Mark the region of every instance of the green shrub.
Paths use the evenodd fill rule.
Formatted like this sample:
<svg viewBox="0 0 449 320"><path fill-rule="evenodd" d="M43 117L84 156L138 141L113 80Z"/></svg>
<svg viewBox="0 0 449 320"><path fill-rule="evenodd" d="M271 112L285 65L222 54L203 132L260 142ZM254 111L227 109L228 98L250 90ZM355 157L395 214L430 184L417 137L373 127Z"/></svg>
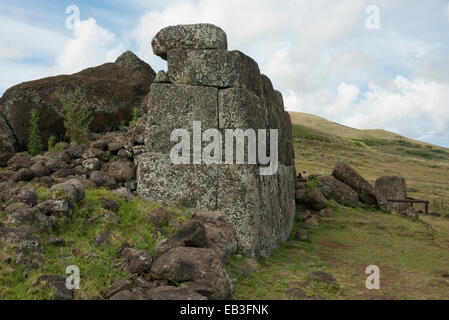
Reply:
<svg viewBox="0 0 449 320"><path fill-rule="evenodd" d="M120 132L124 132L126 128L125 121L121 121L120 125L119 126L119 130Z"/></svg>
<svg viewBox="0 0 449 320"><path fill-rule="evenodd" d="M55 146L54 144L56 137L54 137L53 135L49 138L48 143L48 150L50 154L54 154L58 152L62 151L63 147L62 143L57 143Z"/></svg>
<svg viewBox="0 0 449 320"><path fill-rule="evenodd" d="M47 143L48 147L48 150L51 154L54 149L54 143L56 139L56 137L52 135L51 135Z"/></svg>
<svg viewBox="0 0 449 320"><path fill-rule="evenodd" d="M28 144L28 152L31 156L35 156L43 153L43 146L38 125L39 119L38 113L36 109L32 109L31 113L30 126L30 132Z"/></svg>
<svg viewBox="0 0 449 320"><path fill-rule="evenodd" d="M132 127L137 121L140 117L141 116L140 111L140 109L136 107L134 108L133 109L133 119L130 121L129 126L130 127Z"/></svg>
<svg viewBox="0 0 449 320"><path fill-rule="evenodd" d="M61 87L55 93L62 106L54 106L55 111L63 118L66 131L66 136L70 139L70 143L74 143L86 145L88 142L88 134L89 126L93 119L88 108L84 102L85 96L78 87L74 92Z"/></svg>

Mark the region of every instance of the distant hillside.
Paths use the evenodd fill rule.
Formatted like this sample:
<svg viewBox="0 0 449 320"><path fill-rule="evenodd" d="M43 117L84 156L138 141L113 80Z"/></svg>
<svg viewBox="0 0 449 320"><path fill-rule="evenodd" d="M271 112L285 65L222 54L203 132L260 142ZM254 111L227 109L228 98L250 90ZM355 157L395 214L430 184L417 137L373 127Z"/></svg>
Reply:
<svg viewBox="0 0 449 320"><path fill-rule="evenodd" d="M302 138L316 140L338 140L349 143L368 147L384 153L427 160L445 161L449 161L449 149L405 137L399 134L380 129L370 130L362 130L353 128L330 121L318 116L304 113L294 112L290 112L293 125L293 134L295 138Z"/></svg>

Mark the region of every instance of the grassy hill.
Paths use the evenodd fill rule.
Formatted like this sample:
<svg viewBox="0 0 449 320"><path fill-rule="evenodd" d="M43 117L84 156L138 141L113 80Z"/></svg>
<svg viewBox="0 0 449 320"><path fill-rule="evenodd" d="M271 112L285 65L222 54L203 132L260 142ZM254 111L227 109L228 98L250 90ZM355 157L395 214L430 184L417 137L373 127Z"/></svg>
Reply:
<svg viewBox="0 0 449 320"><path fill-rule="evenodd" d="M389 175L401 175L406 179L410 195L414 197L431 200L431 210L442 213L449 212L449 204L447 200L449 196L449 149L432 145L407 138L394 133L382 130L360 130L341 125L313 115L298 113L291 113L293 125L293 133L297 170L324 175L330 174L336 162L343 160L351 164L373 184L378 177Z"/></svg>
<svg viewBox="0 0 449 320"><path fill-rule="evenodd" d="M449 299L449 173L449 150L414 140L383 130L358 130L331 122L316 116L299 113L292 113L296 171L306 171L310 174L330 175L337 161L345 160L373 184L378 177L389 175L401 175L406 179L410 196L431 200L430 209L435 215L422 216L416 221L401 217L397 214L388 214L369 207L347 208L332 202L328 203L337 214L333 217L320 219L318 227L308 231L310 242L296 241L295 230L302 227L300 220L306 209L302 205L297 205L297 220L290 241L286 243L268 259L259 261L255 266L244 259L236 260L234 268L240 275L234 298L239 299L291 299L295 300L312 299ZM368 290L365 286L367 275L365 271L370 264L380 267L380 290ZM316 271L327 272L335 277L337 284L331 285L314 280L309 274ZM254 272L238 272L250 268Z"/></svg>

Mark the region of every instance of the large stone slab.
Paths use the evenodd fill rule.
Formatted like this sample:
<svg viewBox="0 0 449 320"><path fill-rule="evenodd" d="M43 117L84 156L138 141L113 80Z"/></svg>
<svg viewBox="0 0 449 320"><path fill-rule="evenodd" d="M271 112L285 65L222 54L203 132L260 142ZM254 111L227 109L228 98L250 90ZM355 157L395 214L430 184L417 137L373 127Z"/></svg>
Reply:
<svg viewBox="0 0 449 320"><path fill-rule="evenodd" d="M225 165L219 167L217 201L217 209L225 213L229 221L232 223L236 230L238 242L238 250L243 253L255 256L260 254L260 231L261 225L260 216L261 204L258 167L254 165Z"/></svg>
<svg viewBox="0 0 449 320"><path fill-rule="evenodd" d="M358 194L350 187L342 182L331 176L327 176L319 179L318 185L321 190L322 194L328 199L332 199L346 206L353 207L357 207L359 200Z"/></svg>
<svg viewBox="0 0 449 320"><path fill-rule="evenodd" d="M334 169L332 174L334 177L347 185L357 192L360 200L368 204L377 205L378 203L377 198L377 194L375 188L356 171L350 166L343 161L337 163Z"/></svg>
<svg viewBox="0 0 449 320"><path fill-rule="evenodd" d="M261 92L261 81L259 68L256 62L252 59L239 51L213 50L193 50L173 49L168 52L168 72L171 83L185 84L223 88L244 86L256 93L259 96Z"/></svg>
<svg viewBox="0 0 449 320"><path fill-rule="evenodd" d="M216 88L193 86L153 83L151 87L148 110L149 116L145 136L145 144L149 152L157 152L169 154L172 148L177 142L170 142L171 133L176 129L184 129L188 131L193 140L193 121L202 121L202 133L206 130L212 128L218 129L217 100L218 91ZM190 145L192 154L193 150L192 139ZM202 142L202 146L206 146L207 142Z"/></svg>
<svg viewBox="0 0 449 320"><path fill-rule="evenodd" d="M381 208L386 211L391 211L393 210L401 212L411 207L409 203L397 203L389 202L388 199L395 200L402 200L407 198L407 191L406 182L404 178L399 176L385 176L377 179L375 183L375 188L379 195L383 197L386 201L382 202Z"/></svg>
<svg viewBox="0 0 449 320"><path fill-rule="evenodd" d="M279 165L278 171L276 175L268 176L259 176L260 196L261 201L260 216L260 254L266 257L283 242L288 240L293 226L296 208L294 190L296 171L294 167L290 166Z"/></svg>
<svg viewBox="0 0 449 320"><path fill-rule="evenodd" d="M166 60L167 58L167 52L173 49L193 49L197 50L202 49L227 49L227 37L225 32L220 28L211 24L192 24L188 25L179 25L167 27L158 32L151 42L154 54L159 56Z"/></svg>
<svg viewBox="0 0 449 320"><path fill-rule="evenodd" d="M168 154L149 152L138 156L137 179L138 183L137 190L138 194L154 202L172 206L178 206L208 210L215 210L217 198L217 180L218 170L217 165L173 165Z"/></svg>
<svg viewBox="0 0 449 320"><path fill-rule="evenodd" d="M264 107L263 102L256 94L245 88L242 87L238 88L234 88L222 89L218 91L218 115L220 131L224 140L226 136L226 130L232 130L241 129L243 132L249 129L255 139L255 145L252 145L253 154L256 156L256 160L253 164L258 163L257 150L257 144L259 140L258 133L258 129L267 129L266 116L266 111ZM249 137L244 139L244 149L245 163L248 163L248 149ZM237 139L234 139L233 155L234 163L236 159ZM269 147L269 130L268 130L264 141L268 141L267 148ZM223 151L223 160L225 160L225 154Z"/></svg>

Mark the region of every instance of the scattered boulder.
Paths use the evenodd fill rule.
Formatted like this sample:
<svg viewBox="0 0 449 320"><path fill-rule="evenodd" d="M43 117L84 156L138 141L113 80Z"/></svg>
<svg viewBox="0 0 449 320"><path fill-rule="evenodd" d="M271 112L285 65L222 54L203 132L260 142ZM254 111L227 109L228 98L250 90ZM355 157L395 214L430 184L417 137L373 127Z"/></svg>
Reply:
<svg viewBox="0 0 449 320"><path fill-rule="evenodd" d="M306 229L311 229L316 228L319 224L318 219L314 216L310 217L312 218L306 220L303 225Z"/></svg>
<svg viewBox="0 0 449 320"><path fill-rule="evenodd" d="M5 152L0 154L0 167L3 168L7 166L8 162L14 155L14 153L12 152ZM1 119L1 115L0 117Z"/></svg>
<svg viewBox="0 0 449 320"><path fill-rule="evenodd" d="M320 179L318 183L318 187L320 188L322 193L326 198L334 200L343 205L351 207L357 207L359 201L358 194L350 187L342 182L331 176L327 176Z"/></svg>
<svg viewBox="0 0 449 320"><path fill-rule="evenodd" d="M99 170L101 167L101 163L99 159L97 158L90 158L88 159L87 159L82 162L82 166L87 169L91 171Z"/></svg>
<svg viewBox="0 0 449 320"><path fill-rule="evenodd" d="M112 142L108 144L107 149L112 152L117 152L124 147L124 144L120 142Z"/></svg>
<svg viewBox="0 0 449 320"><path fill-rule="evenodd" d="M307 210L304 214L301 219L302 222L304 222L313 217L313 215L310 210Z"/></svg>
<svg viewBox="0 0 449 320"><path fill-rule="evenodd" d="M52 171L50 168L45 165L45 161L39 161L35 163L30 169L34 175L34 176L39 178L51 175Z"/></svg>
<svg viewBox="0 0 449 320"><path fill-rule="evenodd" d="M42 202L37 205L36 208L43 214L49 216L62 216L69 217L71 212L74 207L73 205L73 201L69 198L61 198L57 199L50 199Z"/></svg>
<svg viewBox="0 0 449 320"><path fill-rule="evenodd" d="M169 251L163 255L158 259L156 261L151 268L151 275L156 279L166 279L173 282L182 282L186 281L193 280L195 271L195 261L184 248L174 248Z"/></svg>
<svg viewBox="0 0 449 320"><path fill-rule="evenodd" d="M18 194L14 198L19 201L29 205L34 207L37 203L38 197L38 195L36 191L33 187L25 187L18 190Z"/></svg>
<svg viewBox="0 0 449 320"><path fill-rule="evenodd" d="M147 213L147 218L150 223L157 227L159 226L165 221L174 216L174 213L165 209L161 207L159 207L148 214Z"/></svg>
<svg viewBox="0 0 449 320"><path fill-rule="evenodd" d="M52 186L51 189L53 191L61 191L67 194L69 198L74 202L72 203L77 203L84 199L85 195L84 187L80 180L76 179L72 179L65 182L58 184Z"/></svg>
<svg viewBox="0 0 449 320"><path fill-rule="evenodd" d="M81 158L83 153L85 149L86 148L82 145L73 145L73 146L67 149L66 151L67 155L69 155L72 159L76 159Z"/></svg>
<svg viewBox="0 0 449 320"><path fill-rule="evenodd" d="M120 218L119 216L108 210L107 210L102 214L102 218L104 221L116 224L119 224L121 219Z"/></svg>
<svg viewBox="0 0 449 320"><path fill-rule="evenodd" d="M336 213L335 213L333 209L329 208L326 208L319 211L318 216L324 218L334 217Z"/></svg>
<svg viewBox="0 0 449 320"><path fill-rule="evenodd" d="M221 260L223 264L226 264L231 254L237 250L237 238L235 228L229 221L222 211L198 211L195 215L194 220L200 221L204 226L206 230L206 236L207 248L214 250Z"/></svg>
<svg viewBox="0 0 449 320"><path fill-rule="evenodd" d="M135 176L135 171L134 167L132 163L128 161L115 161L115 162L110 163L108 172L110 176L114 178L116 181L121 182L127 182L134 178Z"/></svg>
<svg viewBox="0 0 449 320"><path fill-rule="evenodd" d="M49 286L52 290L55 300L74 300L75 290L71 290L67 288L66 283L67 277L59 275L42 275L36 280L37 284Z"/></svg>
<svg viewBox="0 0 449 320"><path fill-rule="evenodd" d="M29 168L34 164L32 158L25 152L21 152L23 153L17 153L9 159L7 165L10 170L17 171L23 168Z"/></svg>
<svg viewBox="0 0 449 320"><path fill-rule="evenodd" d="M114 188L116 185L116 180L112 177L106 173L101 171L93 171L90 176L89 179L95 183L97 187Z"/></svg>
<svg viewBox="0 0 449 320"><path fill-rule="evenodd" d="M178 240L183 242L185 246L190 247L204 247L207 241L206 236L206 230L204 226L201 222L197 221L189 221L177 230L174 236L174 238Z"/></svg>
<svg viewBox="0 0 449 320"><path fill-rule="evenodd" d="M34 172L32 171L28 168L24 168L20 169L14 174L13 179L16 182L24 181L28 181L32 180L35 176Z"/></svg>
<svg viewBox="0 0 449 320"><path fill-rule="evenodd" d="M178 240L171 238L169 239L164 239L157 243L154 250L157 255L162 255L174 248L179 247L184 245L184 243L180 241L176 241Z"/></svg>
<svg viewBox="0 0 449 320"><path fill-rule="evenodd" d="M294 235L294 239L298 241L305 242L310 242L310 238L309 238L307 230L303 229L297 229Z"/></svg>
<svg viewBox="0 0 449 320"><path fill-rule="evenodd" d="M110 298L118 293L122 291L129 290L131 290L132 286L132 284L130 281L126 280L119 279L114 281L111 288L107 290L105 294L105 298Z"/></svg>
<svg viewBox="0 0 449 320"><path fill-rule="evenodd" d="M344 162L340 161L335 166L332 174L334 177L350 187L355 191L356 191L361 201L373 205L377 205L377 194L375 188L366 180L350 166Z"/></svg>
<svg viewBox="0 0 449 320"><path fill-rule="evenodd" d="M41 213L39 209L35 207L36 208L24 208L16 210L7 216L6 222L10 225L16 225L16 226L25 224L34 226L38 227L41 231L51 229L54 225L56 221L55 217L49 216L51 217L45 215Z"/></svg>
<svg viewBox="0 0 449 320"><path fill-rule="evenodd" d="M307 190L304 196L303 201L303 202L307 208L317 211L319 211L327 207L327 203L326 199L321 192L322 191L318 188L314 188Z"/></svg>
<svg viewBox="0 0 449 320"><path fill-rule="evenodd" d="M23 254L38 253L43 253L43 247L41 241L36 237L26 230L19 228L4 227L0 227L0 242L3 247L13 247L18 252Z"/></svg>
<svg viewBox="0 0 449 320"><path fill-rule="evenodd" d="M375 187L377 193L387 200L380 203L381 209L386 211L390 211L394 210L399 212L404 211L410 208L410 204L406 203L397 203L389 202L388 199L400 200L407 198L407 190L406 183L404 178L399 176L385 176L376 180Z"/></svg>
<svg viewBox="0 0 449 320"><path fill-rule="evenodd" d="M99 233L98 233L93 240L92 243L95 247L106 246L110 244L110 239L111 233L108 231L103 231Z"/></svg>
<svg viewBox="0 0 449 320"><path fill-rule="evenodd" d="M113 191L113 193L121 199L124 200L129 201L131 200L133 196L129 190L129 189L122 187Z"/></svg>
<svg viewBox="0 0 449 320"><path fill-rule="evenodd" d="M130 248L126 248L120 253L124 259L124 266L127 271L133 274L141 274L145 273L149 270L153 263L153 258L149 252L142 250L137 250Z"/></svg>
<svg viewBox="0 0 449 320"><path fill-rule="evenodd" d="M54 238L50 238L47 242L47 244L57 247L62 247L66 245L66 241L62 238L58 237Z"/></svg>
<svg viewBox="0 0 449 320"><path fill-rule="evenodd" d="M98 201L99 201L104 209L109 210L116 212L120 209L120 203L117 201L109 199L100 198Z"/></svg>

